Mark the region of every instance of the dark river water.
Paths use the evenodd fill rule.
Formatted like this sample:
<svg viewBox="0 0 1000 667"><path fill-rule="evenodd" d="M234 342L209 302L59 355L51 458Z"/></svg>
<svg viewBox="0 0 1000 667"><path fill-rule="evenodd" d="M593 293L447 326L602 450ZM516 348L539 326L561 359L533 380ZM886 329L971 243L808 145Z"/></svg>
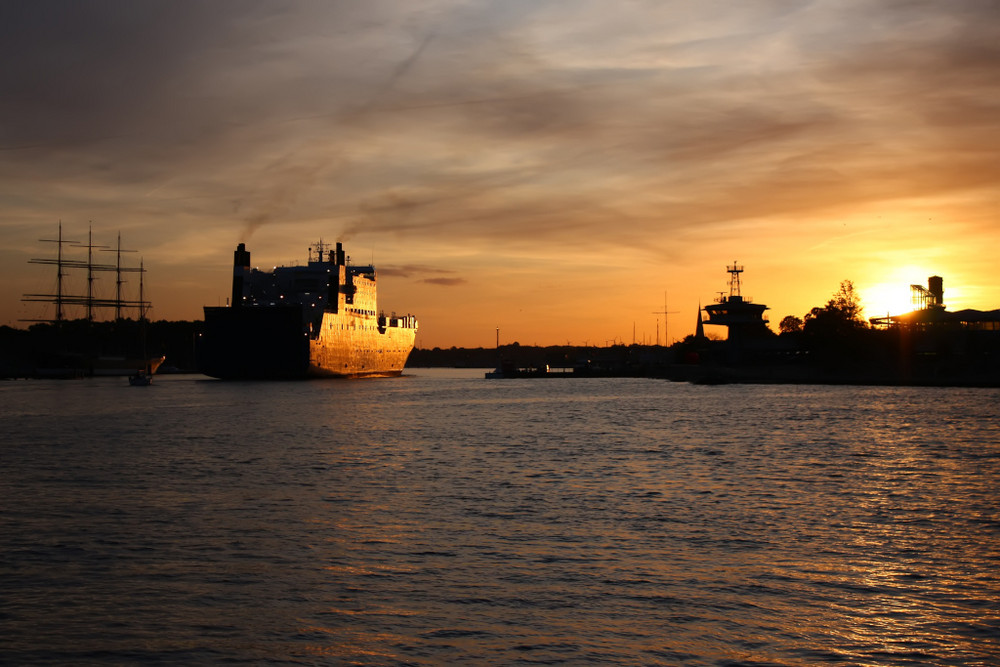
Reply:
<svg viewBox="0 0 1000 667"><path fill-rule="evenodd" d="M195 376L161 377L151 388L129 388L124 379L0 383L0 664L322 664L903 665L1000 665L1000 390L792 386L697 386L642 379L483 380L481 371L416 370L396 379L286 383L226 383Z"/></svg>

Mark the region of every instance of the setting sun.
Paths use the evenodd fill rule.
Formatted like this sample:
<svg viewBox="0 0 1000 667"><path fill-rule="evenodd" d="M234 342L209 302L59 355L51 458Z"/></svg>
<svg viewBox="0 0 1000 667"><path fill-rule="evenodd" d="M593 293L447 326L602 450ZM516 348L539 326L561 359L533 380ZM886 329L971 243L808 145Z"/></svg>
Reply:
<svg viewBox="0 0 1000 667"><path fill-rule="evenodd" d="M928 285L928 278L935 275L947 277L946 266L934 270L922 265L907 265L885 271L874 277L871 282L861 282L857 285L861 298L865 318L878 317L907 313L919 308L919 304L914 303L912 285L919 285L926 289Z"/></svg>
<svg viewBox="0 0 1000 667"><path fill-rule="evenodd" d="M879 283L860 290L863 309L866 318L902 314L913 310L909 284L897 283Z"/></svg>

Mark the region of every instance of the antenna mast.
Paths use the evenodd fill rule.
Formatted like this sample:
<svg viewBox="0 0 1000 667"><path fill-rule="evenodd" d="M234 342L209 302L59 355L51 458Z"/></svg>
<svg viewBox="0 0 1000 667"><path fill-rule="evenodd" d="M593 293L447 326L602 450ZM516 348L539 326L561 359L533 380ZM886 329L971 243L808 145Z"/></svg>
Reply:
<svg viewBox="0 0 1000 667"><path fill-rule="evenodd" d="M740 274L744 271L744 267L740 264L739 266L735 260L732 266L727 266L727 271L731 274L729 298L735 297L741 297L740 287L741 288Z"/></svg>
<svg viewBox="0 0 1000 667"><path fill-rule="evenodd" d="M314 243L317 253L317 262L323 262L324 252L329 245L330 244L326 244L321 238L316 242ZM312 262L311 253L308 261Z"/></svg>
<svg viewBox="0 0 1000 667"><path fill-rule="evenodd" d="M664 314L664 344L669 347L668 328L668 318L669 314L675 314L680 311L669 311L667 304L667 292L664 290L664 306L662 311L653 311L653 314ZM656 344L659 345L659 334L658 317L657 319L657 331Z"/></svg>

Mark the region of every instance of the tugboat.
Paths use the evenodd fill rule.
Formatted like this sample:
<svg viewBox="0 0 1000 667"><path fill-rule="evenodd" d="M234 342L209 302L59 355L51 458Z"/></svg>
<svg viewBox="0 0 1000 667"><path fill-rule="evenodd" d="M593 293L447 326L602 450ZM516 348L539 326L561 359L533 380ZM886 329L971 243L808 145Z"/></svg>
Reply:
<svg viewBox="0 0 1000 667"><path fill-rule="evenodd" d="M377 276L374 266L351 266L340 242L331 250L320 240L310 252L306 266L277 267L272 271L251 270L250 253L243 242L235 249L232 297L229 306L204 308L205 329L199 340L199 369L207 375L222 379L296 379L322 377L399 376L413 347L418 324L415 316L379 313L376 302Z"/></svg>

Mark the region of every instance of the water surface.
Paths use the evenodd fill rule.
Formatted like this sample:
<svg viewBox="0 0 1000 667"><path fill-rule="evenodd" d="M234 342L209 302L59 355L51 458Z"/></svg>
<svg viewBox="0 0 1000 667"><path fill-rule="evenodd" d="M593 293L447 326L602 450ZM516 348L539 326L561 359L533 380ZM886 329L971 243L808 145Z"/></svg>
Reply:
<svg viewBox="0 0 1000 667"><path fill-rule="evenodd" d="M482 380L481 371L417 370L397 379L284 383L226 383L193 376L161 377L152 388L129 388L123 379L0 383L0 662L68 664L445 664L988 665L1000 663L1000 390L736 385L708 387L641 379Z"/></svg>

